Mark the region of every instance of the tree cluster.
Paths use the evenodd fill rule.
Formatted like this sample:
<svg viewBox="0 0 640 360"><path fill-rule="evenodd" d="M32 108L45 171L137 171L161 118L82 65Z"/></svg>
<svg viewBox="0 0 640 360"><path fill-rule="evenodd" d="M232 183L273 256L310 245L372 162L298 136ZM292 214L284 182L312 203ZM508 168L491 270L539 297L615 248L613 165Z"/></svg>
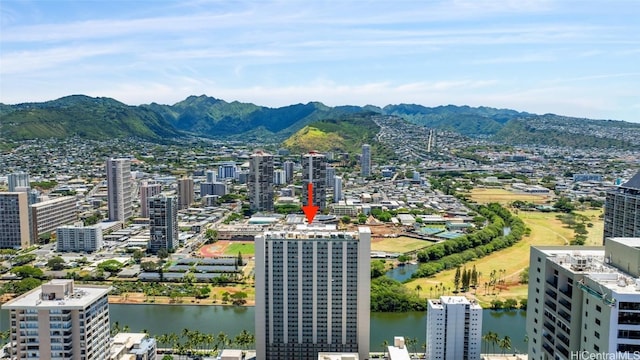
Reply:
<svg viewBox="0 0 640 360"><path fill-rule="evenodd" d="M489 225L477 232L441 242L430 247L417 254L418 261L422 263L418 270L413 274L413 278L427 277L446 269L457 267L469 261L486 256L491 253L508 247L519 241L526 232L526 228L522 220L513 215L499 204L492 203L485 205L478 206L477 212L490 221ZM506 236L504 232L508 228L509 232Z"/></svg>

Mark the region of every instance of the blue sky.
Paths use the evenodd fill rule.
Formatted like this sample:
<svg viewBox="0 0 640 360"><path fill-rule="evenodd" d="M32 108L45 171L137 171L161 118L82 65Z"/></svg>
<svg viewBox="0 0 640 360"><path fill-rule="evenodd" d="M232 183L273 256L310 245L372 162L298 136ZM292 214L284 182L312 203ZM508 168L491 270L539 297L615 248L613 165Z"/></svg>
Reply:
<svg viewBox="0 0 640 360"><path fill-rule="evenodd" d="M522 111L640 122L640 1L539 1L535 0L369 1L228 1L183 0L109 1L0 0L0 102L7 104L51 100L70 94L111 97L131 105L154 102L172 105L190 95L207 95L229 101L249 102L272 107L319 100L329 106L412 103L433 106L450 104L510 108Z"/></svg>

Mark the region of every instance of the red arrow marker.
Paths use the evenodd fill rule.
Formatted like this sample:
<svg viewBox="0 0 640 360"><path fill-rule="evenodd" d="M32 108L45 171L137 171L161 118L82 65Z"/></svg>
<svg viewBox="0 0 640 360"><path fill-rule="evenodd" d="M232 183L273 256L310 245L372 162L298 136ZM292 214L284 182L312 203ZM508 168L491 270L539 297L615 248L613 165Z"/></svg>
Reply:
<svg viewBox="0 0 640 360"><path fill-rule="evenodd" d="M313 185L310 181L307 186L308 190L308 203L306 206L302 206L302 209L307 219L309 224L313 222L313 220L319 209L319 206L314 206L313 203Z"/></svg>

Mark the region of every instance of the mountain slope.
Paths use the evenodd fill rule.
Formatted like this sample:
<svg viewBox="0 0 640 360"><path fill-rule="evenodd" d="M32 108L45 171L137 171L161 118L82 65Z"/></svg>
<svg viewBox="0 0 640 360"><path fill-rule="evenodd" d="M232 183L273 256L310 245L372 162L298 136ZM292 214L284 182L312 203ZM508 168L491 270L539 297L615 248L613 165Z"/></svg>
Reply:
<svg viewBox="0 0 640 360"><path fill-rule="evenodd" d="M74 95L43 103L27 103L10 106L4 105L0 114L0 132L3 138L18 140L42 138L62 138L77 136L93 139L103 139L123 137L136 137L152 140L161 140L175 137L181 135L178 131L155 112L142 108L129 106L109 98L93 98L81 95Z"/></svg>
<svg viewBox="0 0 640 360"><path fill-rule="evenodd" d="M337 152L359 153L362 145L366 143L372 144L376 143L375 138L380 129L378 125L371 119L373 113L363 113L359 114L346 115L335 119L326 119L313 122L303 128L291 136L282 143L282 146L290 150L294 153L302 153L314 150L324 152L332 151Z"/></svg>

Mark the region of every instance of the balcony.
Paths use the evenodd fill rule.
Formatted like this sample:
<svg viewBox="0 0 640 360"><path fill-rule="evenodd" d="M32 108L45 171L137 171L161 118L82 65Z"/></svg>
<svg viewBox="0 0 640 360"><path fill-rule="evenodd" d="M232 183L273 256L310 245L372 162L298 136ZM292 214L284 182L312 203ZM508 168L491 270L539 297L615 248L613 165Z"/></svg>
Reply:
<svg viewBox="0 0 640 360"><path fill-rule="evenodd" d="M557 299L557 294L554 290L550 289L548 289L545 291L546 295L547 295L555 300Z"/></svg>
<svg viewBox="0 0 640 360"><path fill-rule="evenodd" d="M562 298L558 301L561 305L563 305L567 310L571 311L571 308L572 306L570 302Z"/></svg>
<svg viewBox="0 0 640 360"><path fill-rule="evenodd" d="M545 305L555 312L557 307L556 303L552 301L548 300L546 300L545 303Z"/></svg>

